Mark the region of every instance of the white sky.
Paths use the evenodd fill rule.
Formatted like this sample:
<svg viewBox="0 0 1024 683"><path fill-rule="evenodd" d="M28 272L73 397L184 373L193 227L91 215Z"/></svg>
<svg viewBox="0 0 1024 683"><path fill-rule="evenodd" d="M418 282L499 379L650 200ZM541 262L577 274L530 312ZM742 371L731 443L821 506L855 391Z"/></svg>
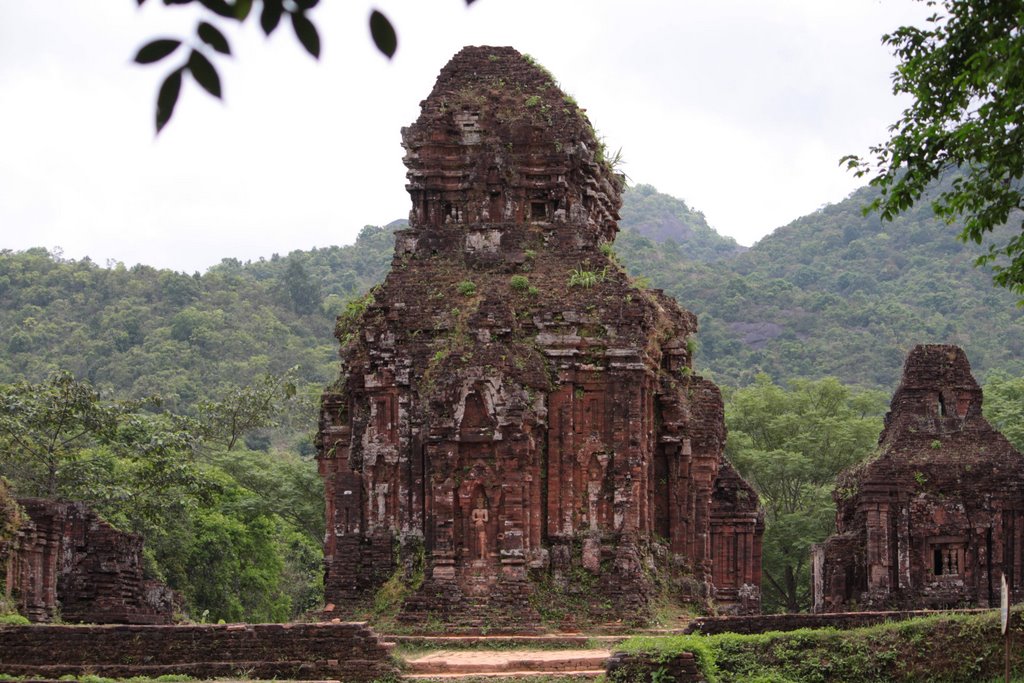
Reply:
<svg viewBox="0 0 1024 683"><path fill-rule="evenodd" d="M351 243L364 224L382 224L409 213L399 128L413 122L441 67L465 44L511 45L542 62L578 101L613 150L621 146L631 181L649 183L703 211L715 229L749 245L775 228L843 197L862 183L837 166L839 157L881 141L903 105L890 94L894 60L879 38L903 23L921 23L927 9L913 0L587 0L479 0L468 9L461 0L326 0L312 13L324 45L319 63L306 55L286 24L267 42L252 17L244 28L218 23L230 39L235 57L216 59L226 95L221 104L187 81L173 120L158 138L152 130L156 90L175 59L145 68L130 63L137 48L156 36L193 36L197 12L151 0L139 11L132 0L0 0L0 249L62 246L65 257L201 271L229 256L247 260L298 249ZM399 35L399 51L390 63L374 49L366 20L375 6L390 17Z"/></svg>

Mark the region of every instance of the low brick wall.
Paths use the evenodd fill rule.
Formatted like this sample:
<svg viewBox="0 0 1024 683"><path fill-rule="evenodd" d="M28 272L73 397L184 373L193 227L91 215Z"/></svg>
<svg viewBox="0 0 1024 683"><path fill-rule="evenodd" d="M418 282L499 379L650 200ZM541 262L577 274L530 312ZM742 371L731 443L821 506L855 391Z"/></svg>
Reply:
<svg viewBox="0 0 1024 683"><path fill-rule="evenodd" d="M41 678L52 678L89 673L107 677L156 676L167 674L183 674L199 678L228 677L306 679L334 679L346 681L365 681L398 676L398 669L389 657L390 646L381 642L376 633L364 623L323 622L310 624L142 625L67 626L40 625L0 627L0 673Z"/></svg>
<svg viewBox="0 0 1024 683"><path fill-rule="evenodd" d="M654 661L648 656L616 653L606 663L607 678L612 681L659 681L663 683L703 683L707 680L699 671L694 655L690 653L682 653L661 662Z"/></svg>
<svg viewBox="0 0 1024 683"><path fill-rule="evenodd" d="M967 610L941 610L875 611L813 614L785 614L707 617L699 617L690 622L683 633L688 634L712 635L726 632L744 634L764 633L770 631L790 631L802 628L819 628L832 627L840 629L847 629L873 625L890 621L900 621L912 618L940 614L965 613L979 613L987 611L983 609Z"/></svg>

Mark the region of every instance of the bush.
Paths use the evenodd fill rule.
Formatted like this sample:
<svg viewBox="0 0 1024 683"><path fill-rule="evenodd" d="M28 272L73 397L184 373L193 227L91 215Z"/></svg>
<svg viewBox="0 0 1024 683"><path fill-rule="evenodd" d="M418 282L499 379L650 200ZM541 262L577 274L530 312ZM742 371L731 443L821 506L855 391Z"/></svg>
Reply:
<svg viewBox="0 0 1024 683"><path fill-rule="evenodd" d="M476 294L477 289L475 284L471 281L460 281L457 286L457 291L461 294L465 296L472 296Z"/></svg>
<svg viewBox="0 0 1024 683"><path fill-rule="evenodd" d="M510 287L514 290L520 292L528 291L530 287L529 281L527 277L522 275L513 275L510 279Z"/></svg>
<svg viewBox="0 0 1024 683"><path fill-rule="evenodd" d="M0 626L7 625L29 625L30 621L25 617L16 613L12 613L8 614L0 614Z"/></svg>

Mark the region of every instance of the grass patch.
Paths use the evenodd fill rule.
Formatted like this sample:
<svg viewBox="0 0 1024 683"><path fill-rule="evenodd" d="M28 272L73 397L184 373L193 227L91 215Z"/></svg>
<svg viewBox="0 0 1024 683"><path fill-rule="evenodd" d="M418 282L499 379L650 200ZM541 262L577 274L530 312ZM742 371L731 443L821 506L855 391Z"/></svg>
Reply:
<svg viewBox="0 0 1024 683"><path fill-rule="evenodd" d="M1003 642L999 631L998 612L983 614L938 615L847 630L829 628L774 632L753 635L725 634L706 636L637 637L626 640L615 649L631 654L644 656L647 680L651 680L675 657L684 652L692 652L702 672L710 683L822 683L826 681L843 681L847 683L884 683L904 681L931 681L935 683L998 680L1003 664ZM1013 652L1012 666L1019 681L1024 670L1024 649L1018 645ZM1014 640L1020 644L1024 638L1020 610L1014 610ZM628 680L639 675L634 667L611 680Z"/></svg>

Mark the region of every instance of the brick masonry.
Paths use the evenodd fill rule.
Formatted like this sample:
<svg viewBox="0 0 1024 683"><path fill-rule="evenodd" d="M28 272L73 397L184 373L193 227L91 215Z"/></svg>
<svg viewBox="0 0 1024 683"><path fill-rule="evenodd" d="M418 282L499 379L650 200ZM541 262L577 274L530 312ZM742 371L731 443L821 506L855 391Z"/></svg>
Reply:
<svg viewBox="0 0 1024 683"><path fill-rule="evenodd" d="M790 631L805 628L817 629L826 628L849 629L879 624L891 621L902 621L913 618L932 616L939 614L950 614L951 611L915 610L904 611L876 611L825 613L801 613L783 614L698 617L691 621L683 632L687 634L713 635L721 633L755 634L773 631ZM985 612L984 610L958 610L954 613Z"/></svg>
<svg viewBox="0 0 1024 683"><path fill-rule="evenodd" d="M120 531L109 525L85 504L25 498L17 501L20 507L17 529L6 544L0 544L0 563L3 567L5 595L10 596L20 612L32 621L46 622L58 615L66 622L109 623L170 623L179 600L176 594L161 583L144 579L142 561L143 540L141 536Z"/></svg>
<svg viewBox="0 0 1024 683"><path fill-rule="evenodd" d="M201 679L225 677L369 681L398 676L397 666L390 660L389 649L366 624L352 622L311 624L213 625L0 626L0 672L11 675L53 679L61 676L90 674L120 678L182 674Z"/></svg>
<svg viewBox="0 0 1024 683"><path fill-rule="evenodd" d="M693 373L691 351L697 318L659 291L637 287L615 262L608 248L616 233L623 180L610 166L585 114L546 71L510 47L467 47L445 65L416 122L402 132L412 206L408 230L398 231L391 272L357 320L338 328L342 360L340 378L323 396L317 454L327 496L326 595L341 613L365 601L396 571L423 564L424 582L404 605L401 619L413 623L435 618L451 626L537 626L539 615L529 602L537 584L593 586L585 607L591 618L641 620L647 615L660 571L686 578L672 583L677 599L714 599L727 610L755 611L759 608L761 515L753 490L723 461L725 431L721 396L716 386Z"/></svg>
<svg viewBox="0 0 1024 683"><path fill-rule="evenodd" d="M952 345L918 345L907 357L901 382L894 395L875 457L839 477L834 495L837 505L836 534L812 550L812 576L815 612L851 611L856 609L985 607L999 605L1001 576L1006 576L1015 603L1024 598L1024 457L982 417L982 391L972 375L964 350Z"/></svg>
<svg viewBox="0 0 1024 683"><path fill-rule="evenodd" d="M621 681L625 682L654 681L661 683L705 683L706 679L700 672L693 653L684 652L661 661L647 655L634 655L616 652L606 663L606 672L608 680L615 682Z"/></svg>

